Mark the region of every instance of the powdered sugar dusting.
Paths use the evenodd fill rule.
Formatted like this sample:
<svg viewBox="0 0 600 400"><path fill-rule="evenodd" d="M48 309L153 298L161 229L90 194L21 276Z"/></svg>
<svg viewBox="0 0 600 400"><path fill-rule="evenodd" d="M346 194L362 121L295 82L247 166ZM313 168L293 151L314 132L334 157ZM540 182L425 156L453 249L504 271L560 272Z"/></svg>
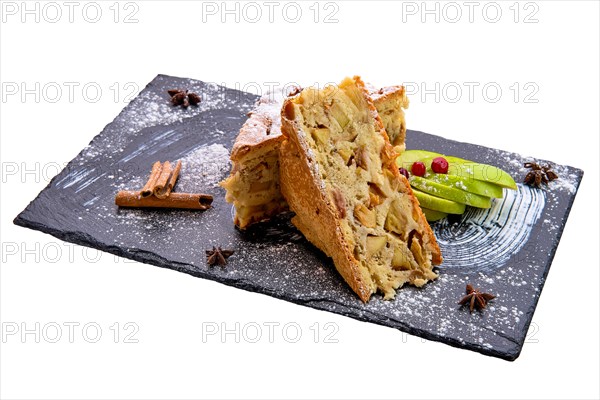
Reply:
<svg viewBox="0 0 600 400"><path fill-rule="evenodd" d="M85 147L75 161L82 165L88 160L104 158L111 160L119 160L129 144L138 138L147 136L146 129L154 127L181 124L190 119L201 118L202 114L219 110L229 110L244 115L252 109L251 95L211 83L206 83L191 79L178 79L176 84L178 87L170 89L185 89L199 94L202 100L197 106L190 106L186 108L172 105L165 85L173 79L165 76L159 76L136 97L115 119L106 129L105 134L96 136L91 144ZM221 137L227 133L214 126L210 134L215 137ZM175 129L168 133L174 135L173 140L181 139L181 132Z"/></svg>
<svg viewBox="0 0 600 400"><path fill-rule="evenodd" d="M530 170L524 166L525 163L532 162L542 165L549 165L558 176L558 179L551 181L548 185L542 184L539 189L549 192L557 190L561 191L565 191L571 194L576 192L579 178L576 174L572 173L569 167L544 160L521 156L517 154L504 152L497 150L492 150L506 163L501 167L506 169L507 166L514 172L515 180L522 181Z"/></svg>
<svg viewBox="0 0 600 400"><path fill-rule="evenodd" d="M208 188L213 188L217 186L220 181L224 179L230 171L231 165L229 155L229 151L221 144L212 144L208 146L202 146L182 159L182 169L180 179L178 185L178 190L189 192L194 192L200 186Z"/></svg>
<svg viewBox="0 0 600 400"><path fill-rule="evenodd" d="M180 88L172 88L175 89L185 89L200 95L202 101L196 106L191 106L186 108L172 105L166 92L160 94L150 91L142 92L121 115L122 119L127 122L127 130L133 133L148 127L160 124L170 124L194 117L205 111L220 109L227 107L237 107L239 104L238 99L222 86L210 83L204 84L195 80L188 79L183 81L179 84Z"/></svg>
<svg viewBox="0 0 600 400"><path fill-rule="evenodd" d="M437 238L448 267L456 270L469 271L481 271L494 270L500 268L527 243L532 228L541 215L545 204L545 192L519 184L517 190L510 190L504 189L504 197L500 199L493 199L491 208L485 209L470 207L459 221L452 222L445 218L432 226ZM489 245L495 243L494 247Z"/></svg>

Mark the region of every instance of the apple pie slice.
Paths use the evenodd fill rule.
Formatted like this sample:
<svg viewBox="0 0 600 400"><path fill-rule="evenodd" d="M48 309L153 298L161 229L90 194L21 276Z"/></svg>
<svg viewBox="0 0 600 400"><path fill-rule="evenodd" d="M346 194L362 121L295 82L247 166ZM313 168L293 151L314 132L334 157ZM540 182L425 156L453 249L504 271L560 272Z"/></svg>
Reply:
<svg viewBox="0 0 600 400"><path fill-rule="evenodd" d="M281 134L281 107L287 95L280 91L273 91L260 98L246 123L242 127L232 150L231 157L233 166L230 176L220 184L227 190L226 200L234 204L235 212L234 223L243 230L255 222L267 220L288 209L287 205L279 189L279 146L284 138ZM388 134L397 151L403 151L406 127L403 109L408 107L408 100L403 86L391 86L380 89L369 87L370 94L377 109L381 114Z"/></svg>
<svg viewBox="0 0 600 400"><path fill-rule="evenodd" d="M385 299L395 298L396 289L407 283L420 287L437 277L432 265L441 264L442 258L435 238L405 177L399 174L395 161L397 154L390 143L382 122L363 82L359 77L345 79L339 86L329 86L323 89L307 88L298 95L285 101L282 111L282 131L285 138L280 147L280 180L282 192L295 216L291 221L311 242L332 258L337 270L364 303L377 291L382 292Z"/></svg>
<svg viewBox="0 0 600 400"><path fill-rule="evenodd" d="M260 98L249 118L242 127L231 152L231 158L233 166L229 177L220 184L227 190L226 201L234 204L235 212L234 223L243 230L252 223L268 219L288 209L287 204L281 193L279 185L279 146L282 141L280 112L284 97L281 91L275 91L266 94Z"/></svg>

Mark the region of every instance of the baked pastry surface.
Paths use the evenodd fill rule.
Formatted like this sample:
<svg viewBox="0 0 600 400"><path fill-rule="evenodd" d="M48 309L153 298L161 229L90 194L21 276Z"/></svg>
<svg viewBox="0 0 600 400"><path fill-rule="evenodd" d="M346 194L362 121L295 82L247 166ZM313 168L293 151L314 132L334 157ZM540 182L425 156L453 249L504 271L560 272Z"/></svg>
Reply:
<svg viewBox="0 0 600 400"><path fill-rule="evenodd" d="M382 292L386 300L394 298L396 289L407 283L420 287L437 277L432 265L441 264L442 258L435 238L405 177L399 174L395 161L396 156L377 111L361 78L345 78L339 86L330 86L323 89L306 88L298 95L286 100L282 109L282 131L285 138L280 147L280 180L282 192L295 216L292 221L308 240L332 258L339 273L365 303L377 291Z"/></svg>
<svg viewBox="0 0 600 400"><path fill-rule="evenodd" d="M279 146L282 141L280 112L284 97L282 91L278 91L265 94L260 98L248 119L242 127L231 152L232 170L229 177L220 184L226 189L226 201L234 204L235 212L234 221L237 226L243 229L253 223L268 219L288 209L287 204L281 194L279 183Z"/></svg>
<svg viewBox="0 0 600 400"><path fill-rule="evenodd" d="M227 190L226 200L234 204L235 212L234 223L243 230L253 223L267 220L280 213L286 211L288 207L279 189L279 147L283 139L281 132L281 109L284 100L289 93L284 93L280 90L267 93L260 98L246 123L242 127L232 150L231 157L233 166L229 177L220 184ZM409 103L403 86L390 86L380 89L369 87L369 92L379 113L382 117L387 132L397 151L403 151L406 128L405 118L403 108L407 108Z"/></svg>
<svg viewBox="0 0 600 400"><path fill-rule="evenodd" d="M390 142L395 148L396 152L401 152L405 150L406 125L404 109L408 109L409 101L403 86L391 86L377 89L369 85L367 88L382 121Z"/></svg>

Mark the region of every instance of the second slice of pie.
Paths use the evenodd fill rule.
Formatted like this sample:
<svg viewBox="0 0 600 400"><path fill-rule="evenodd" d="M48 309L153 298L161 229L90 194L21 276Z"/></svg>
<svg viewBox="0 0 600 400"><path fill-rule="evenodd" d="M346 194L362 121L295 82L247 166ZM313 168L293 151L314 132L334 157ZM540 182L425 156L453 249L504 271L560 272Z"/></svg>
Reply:
<svg viewBox="0 0 600 400"><path fill-rule="evenodd" d="M280 149L280 172L281 190L295 216L291 221L310 241L332 258L339 273L365 303L375 292L380 291L386 299L393 299L397 289L406 283L421 286L437 277L432 267L442 261L440 250L407 180L400 174L395 164L395 153L377 111L361 79L355 77L346 79L338 86L329 86L323 89L307 88L295 97L286 100L282 109L282 132L285 137Z"/></svg>

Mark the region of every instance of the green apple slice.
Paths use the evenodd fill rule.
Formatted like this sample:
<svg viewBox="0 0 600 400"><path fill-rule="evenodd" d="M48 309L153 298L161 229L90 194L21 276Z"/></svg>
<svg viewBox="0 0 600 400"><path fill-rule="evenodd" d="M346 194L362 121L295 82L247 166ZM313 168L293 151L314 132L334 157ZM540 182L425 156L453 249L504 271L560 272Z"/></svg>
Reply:
<svg viewBox="0 0 600 400"><path fill-rule="evenodd" d="M416 189L413 189L413 193L418 200L422 208L426 208L430 210L437 211L450 214L463 214L465 211L465 204L460 203L439 197L431 195L427 193L420 191Z"/></svg>
<svg viewBox="0 0 600 400"><path fill-rule="evenodd" d="M398 167L402 167L410 171L413 163L418 161L422 161L426 159L438 157L438 153L422 150L405 150L397 157L396 162Z"/></svg>
<svg viewBox="0 0 600 400"><path fill-rule="evenodd" d="M417 176L410 176L410 184L421 191L446 199L472 206L480 208L491 208L491 198L468 192L425 179Z"/></svg>
<svg viewBox="0 0 600 400"><path fill-rule="evenodd" d="M472 180L478 180L488 182L503 187L513 189L517 188L515 181L509 174L499 168L490 165L477 163L456 157L448 156L438 153L422 150L406 150L396 159L397 165L410 171L413 163L417 161L423 162L427 168L428 172L432 172L431 167L432 160L437 157L443 157L449 162L449 169L448 174L466 178Z"/></svg>
<svg viewBox="0 0 600 400"><path fill-rule="evenodd" d="M444 156L449 164L449 169L448 174L464 177L467 179L476 180L487 182L506 188L515 190L517 187L515 181L508 173L497 167L485 164L477 163L471 161L449 156ZM425 165L430 169L431 167L431 163L435 157L424 160Z"/></svg>
<svg viewBox="0 0 600 400"><path fill-rule="evenodd" d="M432 222L434 222L442 219L446 217L447 217L448 214L440 211L427 209L426 208L422 208L423 213L426 217L427 221Z"/></svg>
<svg viewBox="0 0 600 400"><path fill-rule="evenodd" d="M492 183L460 176L445 174L428 173L424 178L431 181L472 193L494 198L503 198L503 188L497 185Z"/></svg>

